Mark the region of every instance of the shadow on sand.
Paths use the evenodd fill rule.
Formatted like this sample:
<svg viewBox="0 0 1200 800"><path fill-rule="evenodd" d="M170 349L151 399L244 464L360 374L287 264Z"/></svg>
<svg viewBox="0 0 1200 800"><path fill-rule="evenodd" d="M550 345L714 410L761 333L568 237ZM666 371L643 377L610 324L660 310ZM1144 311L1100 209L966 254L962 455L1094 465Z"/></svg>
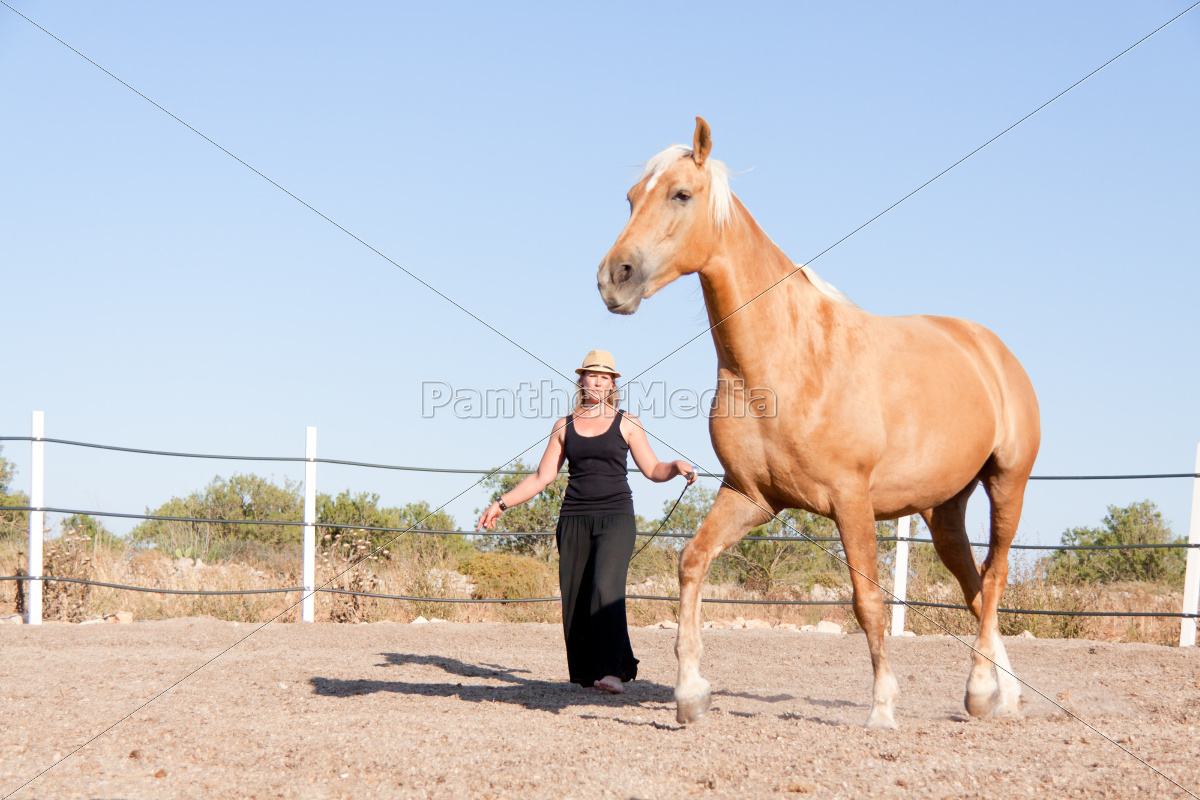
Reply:
<svg viewBox="0 0 1200 800"><path fill-rule="evenodd" d="M410 665L440 669L447 674L472 681L418 682L314 677L309 680L317 696L344 697L386 692L431 697L454 697L467 702L487 702L508 703L530 709L556 713L567 708L595 706L628 707L635 706L660 707L665 703L673 703L673 687L638 679L627 684L624 695L614 695L562 681L548 681L531 678L528 670L514 669L491 663L469 663L443 656L390 653L381 653L385 660L379 667L402 667Z"/></svg>

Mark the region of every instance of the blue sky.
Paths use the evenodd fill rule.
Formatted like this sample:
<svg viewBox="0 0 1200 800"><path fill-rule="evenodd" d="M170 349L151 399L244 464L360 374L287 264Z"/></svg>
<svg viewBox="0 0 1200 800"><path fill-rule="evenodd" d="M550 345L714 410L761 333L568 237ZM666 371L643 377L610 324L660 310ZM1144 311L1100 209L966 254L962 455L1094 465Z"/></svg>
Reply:
<svg viewBox="0 0 1200 800"><path fill-rule="evenodd" d="M715 155L736 171L733 190L792 259L804 262L1182 10L1187 3L840 4L518 5L40 3L9 0L32 19L549 363L569 374L589 348L613 350L623 372L636 373L706 326L695 278L669 286L631 318L607 314L595 291L595 267L625 223L625 194L642 161L673 141L689 142L697 113L712 124ZM166 450L302 456L305 425L317 426L320 456L426 467L489 467L502 464L549 432L550 419L421 418L422 381L500 389L557 378L544 367L22 19L0 7L0 149L0 301L7 367L0 396L0 435L28 435L31 410L45 410L47 436ZM1038 474L1192 472L1200 432L1196 298L1200 296L1200 9L1178 21L812 264L864 308L879 314L930 313L970 318L996 330L1025 365L1039 394L1044 423ZM135 513L238 469L301 479L302 469L120 455L48 445L47 504ZM1153 498L1180 533L1187 533L1190 480L1031 485L1020 540L1053 543L1067 526L1098 523L1108 504ZM320 467L320 490L375 490L387 504L423 499L437 506L470 486L472 478ZM716 469L703 418L666 418L651 422L660 458L683 457ZM715 382L715 355L706 335L646 375L670 388L706 389ZM632 478L639 512L653 517L679 489ZM466 526L485 497L475 488L447 508ZM27 488L28 444L5 446ZM986 504L976 497L971 532L980 533Z"/></svg>

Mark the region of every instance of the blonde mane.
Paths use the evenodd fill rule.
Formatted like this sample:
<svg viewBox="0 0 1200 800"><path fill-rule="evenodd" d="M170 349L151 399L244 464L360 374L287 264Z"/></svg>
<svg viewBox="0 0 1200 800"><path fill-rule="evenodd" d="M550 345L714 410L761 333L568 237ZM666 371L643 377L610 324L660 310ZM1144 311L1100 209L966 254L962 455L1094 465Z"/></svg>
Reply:
<svg viewBox="0 0 1200 800"><path fill-rule="evenodd" d="M729 185L728 170L723 162L709 158L704 164L710 175L710 213L714 224L719 230L731 221L733 208L732 193ZM654 156L645 163L643 170L637 181L650 177L646 191L650 190L661 175L681 158L693 156L693 148L683 145L674 144Z"/></svg>
<svg viewBox="0 0 1200 800"><path fill-rule="evenodd" d="M830 283L819 277L813 269L805 265L797 265L805 274L816 289L823 294L838 302L851 307L859 308L851 299Z"/></svg>

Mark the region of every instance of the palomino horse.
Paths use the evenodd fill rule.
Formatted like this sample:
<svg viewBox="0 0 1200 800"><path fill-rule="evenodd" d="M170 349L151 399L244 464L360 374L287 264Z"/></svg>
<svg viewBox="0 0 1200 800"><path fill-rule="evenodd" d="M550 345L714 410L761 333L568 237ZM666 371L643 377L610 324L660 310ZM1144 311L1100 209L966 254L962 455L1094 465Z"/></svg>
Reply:
<svg viewBox="0 0 1200 800"><path fill-rule="evenodd" d="M730 189L724 165L712 159L709 126L698 117L692 148L675 145L651 159L629 195L631 218L598 269L598 288L610 312L632 315L646 298L680 276L698 272L718 358L718 388L709 422L712 443L727 475L710 512L679 558L680 620L676 649L680 669L675 694L679 722L695 721L709 708L710 684L700 676L700 589L705 574L717 555L784 508L802 508L835 520L851 574L854 613L866 634L874 671L873 700L866 726L893 729L898 686L884 650L885 607L879 586L875 522L919 512L930 528L938 555L958 581L979 627L964 703L972 716L1019 712L1020 691L998 634L997 607L1006 583L1009 549L1019 521L1025 488L1040 444L1039 412L1033 387L1019 362L992 332L966 320L929 316L883 317L864 312L806 268L797 268L760 228ZM977 568L964 526L966 500L981 481L992 503L988 558ZM750 408L754 388L767 388L774 396L773 414Z"/></svg>

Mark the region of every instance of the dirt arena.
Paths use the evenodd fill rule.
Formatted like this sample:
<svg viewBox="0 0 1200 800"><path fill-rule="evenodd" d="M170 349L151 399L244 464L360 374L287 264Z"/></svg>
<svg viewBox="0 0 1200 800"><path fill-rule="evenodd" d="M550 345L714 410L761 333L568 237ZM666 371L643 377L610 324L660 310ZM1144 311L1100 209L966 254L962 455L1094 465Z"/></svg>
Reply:
<svg viewBox="0 0 1200 800"><path fill-rule="evenodd" d="M863 636L763 630L705 630L705 673L715 686L714 708L699 723L683 728L675 724L672 699L674 630L632 630L642 674L620 698L568 685L559 627L546 624L276 624L263 629L14 795L23 798L279 797L284 798L866 798L1187 797L1130 756L1027 689L1024 719L969 721L961 705L967 662L967 648L943 635L888 640L902 691L896 732L864 731L871 674ZM0 628L0 705L4 722L0 753L0 793L3 797L255 629L251 626L202 618L114 625ZM1007 644L1016 673L1194 793L1200 794L1200 649L1016 638Z"/></svg>

